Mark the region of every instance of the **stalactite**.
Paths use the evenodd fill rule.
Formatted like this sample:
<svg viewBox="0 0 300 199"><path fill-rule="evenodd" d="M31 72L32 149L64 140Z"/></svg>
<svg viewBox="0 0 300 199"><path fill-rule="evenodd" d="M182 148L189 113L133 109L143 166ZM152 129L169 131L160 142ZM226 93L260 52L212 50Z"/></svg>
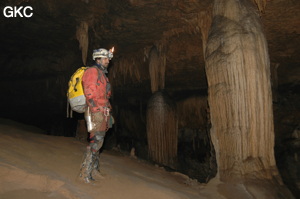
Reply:
<svg viewBox="0 0 300 199"><path fill-rule="evenodd" d="M149 57L149 71L151 83L151 87L152 93L153 93L159 90L164 89L165 83L165 74L166 60L165 56L163 56L159 53L157 48L155 46L150 50Z"/></svg>
<svg viewBox="0 0 300 199"><path fill-rule="evenodd" d="M254 1L256 4L260 12L264 12L266 6L267 0L254 0Z"/></svg>
<svg viewBox="0 0 300 199"><path fill-rule="evenodd" d="M211 9L207 9L207 11L205 12L201 12L198 17L198 26L200 27L201 31L202 40L203 52L205 52L208 36L212 21L212 14Z"/></svg>
<svg viewBox="0 0 300 199"><path fill-rule="evenodd" d="M158 90L159 84L158 86L159 82L158 77L159 77L158 72L159 60L158 56L159 56L156 48L154 47L153 47L150 52L149 55L149 70L151 85L151 89L152 93L153 93Z"/></svg>
<svg viewBox="0 0 300 199"><path fill-rule="evenodd" d="M76 37L79 42L79 48L82 52L82 61L85 66L86 64L88 48L89 39L88 38L88 23L83 21L77 28L76 33Z"/></svg>
<svg viewBox="0 0 300 199"><path fill-rule="evenodd" d="M177 152L178 122L176 112L176 108L174 104L167 95L162 92L158 92L154 93L148 103L146 121L147 119L147 125L148 151L150 158L154 161L163 165L173 168L175 167Z"/></svg>

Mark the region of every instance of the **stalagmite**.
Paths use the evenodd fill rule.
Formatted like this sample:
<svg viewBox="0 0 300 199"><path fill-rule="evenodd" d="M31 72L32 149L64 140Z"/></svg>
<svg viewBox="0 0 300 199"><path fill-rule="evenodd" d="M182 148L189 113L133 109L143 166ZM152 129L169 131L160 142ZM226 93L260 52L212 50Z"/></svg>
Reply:
<svg viewBox="0 0 300 199"><path fill-rule="evenodd" d="M168 96L162 92L158 91L159 92L154 93L148 103L146 119L147 119L147 128L148 148L148 152L151 159L156 162L165 166L168 166L172 168L175 168L177 153L177 145L178 127L178 123L175 106Z"/></svg>

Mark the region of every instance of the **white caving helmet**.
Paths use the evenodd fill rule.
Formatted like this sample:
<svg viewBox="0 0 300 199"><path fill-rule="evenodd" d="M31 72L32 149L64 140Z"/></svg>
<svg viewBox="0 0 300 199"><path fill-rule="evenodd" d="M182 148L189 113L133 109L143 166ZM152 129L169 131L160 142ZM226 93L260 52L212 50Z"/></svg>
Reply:
<svg viewBox="0 0 300 199"><path fill-rule="evenodd" d="M113 48L109 50L109 51L103 48L101 48L93 50L93 60L97 59L95 58L100 58L104 57L109 59L110 61L113 57L113 53L114 47Z"/></svg>

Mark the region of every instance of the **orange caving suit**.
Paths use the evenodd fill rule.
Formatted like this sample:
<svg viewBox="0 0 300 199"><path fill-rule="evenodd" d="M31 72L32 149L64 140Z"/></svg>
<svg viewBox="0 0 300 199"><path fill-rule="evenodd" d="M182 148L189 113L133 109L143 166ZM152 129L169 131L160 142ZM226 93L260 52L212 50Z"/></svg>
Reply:
<svg viewBox="0 0 300 199"><path fill-rule="evenodd" d="M87 103L91 111L91 118L92 122L95 126L90 132L90 143L88 147L84 162L83 162L81 170L81 174L86 182L93 180L92 176L92 172L96 171L100 174L99 161L99 151L103 144L105 135L108 129L112 127L113 121L112 117L109 112L111 107L109 100L111 94L111 90L109 81L105 74L107 73L106 69L101 66L94 66L87 69L84 74L82 80L84 91L86 97Z"/></svg>
<svg viewBox="0 0 300 199"><path fill-rule="evenodd" d="M103 145L105 135L108 129L112 127L112 118L110 114L111 104L110 106L109 98L111 94L111 87L108 79L105 73L107 73L106 69L101 67L94 66L87 69L84 74L82 80L83 87L84 89L84 93L86 97L87 103L91 111L92 121L95 125L94 129L90 131L90 145L92 153L96 154Z"/></svg>
<svg viewBox="0 0 300 199"><path fill-rule="evenodd" d="M91 67L85 71L82 81L87 102L88 106L89 106L92 113L92 119L98 119L93 121L96 125L96 129L90 133L102 132L102 133L107 131L109 127L109 124L110 118L109 118L103 114L108 114L103 112L107 111L107 108L111 109L111 106L109 100L111 94L111 90L109 81L105 74L106 70L104 69L99 68L95 66L96 67ZM101 121L98 120L100 119Z"/></svg>

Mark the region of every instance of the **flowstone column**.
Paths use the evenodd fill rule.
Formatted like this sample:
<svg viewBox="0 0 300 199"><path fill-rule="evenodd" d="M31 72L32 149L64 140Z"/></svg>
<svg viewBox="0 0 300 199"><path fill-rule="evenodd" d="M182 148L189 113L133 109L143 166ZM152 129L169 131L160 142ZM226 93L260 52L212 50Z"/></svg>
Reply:
<svg viewBox="0 0 300 199"><path fill-rule="evenodd" d="M213 11L213 19L212 24L208 38L205 57L209 96L208 97L211 116L211 136L216 152L216 156L218 168L218 176L222 182L234 182L245 184L249 183L247 188L252 198L260 197L263 198L264 194L256 191L261 184L269 189L273 188L271 184L282 185L281 179L278 173L274 156L274 131L271 88L270 79L270 65L267 44L263 31L258 13L252 1L248 0L215 0ZM280 194L277 189L270 198L278 198Z"/></svg>

